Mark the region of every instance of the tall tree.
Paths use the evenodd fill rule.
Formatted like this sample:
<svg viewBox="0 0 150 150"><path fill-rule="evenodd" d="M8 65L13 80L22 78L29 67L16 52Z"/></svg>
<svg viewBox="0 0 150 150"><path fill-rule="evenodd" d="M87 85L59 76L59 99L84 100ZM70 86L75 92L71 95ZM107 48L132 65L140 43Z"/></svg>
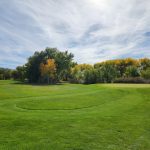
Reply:
<svg viewBox="0 0 150 150"><path fill-rule="evenodd" d="M61 79L62 75L62 73L67 72L70 68L72 66L73 54L66 52L68 51L63 52L61 52L56 48L47 48L43 51L39 52L35 52L33 56L29 57L28 61L26 65L27 73L27 77L30 83L31 82L38 82L40 79L41 74L40 71L39 66L40 68L40 64L46 62L47 59L53 59L55 60L56 68L57 68L56 71L57 78L58 80Z"/></svg>
<svg viewBox="0 0 150 150"><path fill-rule="evenodd" d="M79 64L81 65L76 65L76 66L72 68L71 73L71 81L75 83L94 83L94 73L93 69L94 69L92 65L86 64Z"/></svg>
<svg viewBox="0 0 150 150"><path fill-rule="evenodd" d="M7 68L0 68L0 80L4 80L11 79L11 76L12 70Z"/></svg>

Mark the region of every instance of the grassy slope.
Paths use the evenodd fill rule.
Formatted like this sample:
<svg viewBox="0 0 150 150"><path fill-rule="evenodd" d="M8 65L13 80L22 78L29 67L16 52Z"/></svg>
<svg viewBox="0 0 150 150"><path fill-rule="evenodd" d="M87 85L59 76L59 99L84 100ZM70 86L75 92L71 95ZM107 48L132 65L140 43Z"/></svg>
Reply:
<svg viewBox="0 0 150 150"><path fill-rule="evenodd" d="M83 85L71 84L44 86L37 86L16 84L12 81L0 81L0 149L21 150L27 149L38 150L44 149L51 150L108 150L149 150L150 148L150 85L108 84Z"/></svg>

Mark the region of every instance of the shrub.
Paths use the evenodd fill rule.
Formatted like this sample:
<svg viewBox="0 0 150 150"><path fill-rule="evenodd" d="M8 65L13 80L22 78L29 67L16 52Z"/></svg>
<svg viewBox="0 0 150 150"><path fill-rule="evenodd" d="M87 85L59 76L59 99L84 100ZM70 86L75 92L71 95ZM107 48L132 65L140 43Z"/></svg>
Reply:
<svg viewBox="0 0 150 150"><path fill-rule="evenodd" d="M113 82L116 83L150 83L150 80L146 80L140 77L127 77L129 78L125 77L127 78L118 78Z"/></svg>

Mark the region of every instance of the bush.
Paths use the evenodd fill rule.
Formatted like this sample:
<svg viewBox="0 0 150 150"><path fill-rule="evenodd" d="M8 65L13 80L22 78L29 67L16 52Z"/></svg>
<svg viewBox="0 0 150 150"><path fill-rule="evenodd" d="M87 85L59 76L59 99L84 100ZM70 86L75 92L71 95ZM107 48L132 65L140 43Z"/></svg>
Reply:
<svg viewBox="0 0 150 150"><path fill-rule="evenodd" d="M126 78L119 78L114 81L114 83L150 83L150 80L146 80L140 77L130 77Z"/></svg>

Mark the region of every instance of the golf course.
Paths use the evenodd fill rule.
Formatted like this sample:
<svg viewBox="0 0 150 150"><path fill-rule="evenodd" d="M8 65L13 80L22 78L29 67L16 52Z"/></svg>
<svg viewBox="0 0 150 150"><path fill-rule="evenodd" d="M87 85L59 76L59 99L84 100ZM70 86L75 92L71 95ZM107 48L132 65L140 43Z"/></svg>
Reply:
<svg viewBox="0 0 150 150"><path fill-rule="evenodd" d="M1 80L0 83L0 150L76 150L150 150L150 84L92 84L88 85L64 83L53 85L38 85L24 84L16 81L8 80L7 81Z"/></svg>

